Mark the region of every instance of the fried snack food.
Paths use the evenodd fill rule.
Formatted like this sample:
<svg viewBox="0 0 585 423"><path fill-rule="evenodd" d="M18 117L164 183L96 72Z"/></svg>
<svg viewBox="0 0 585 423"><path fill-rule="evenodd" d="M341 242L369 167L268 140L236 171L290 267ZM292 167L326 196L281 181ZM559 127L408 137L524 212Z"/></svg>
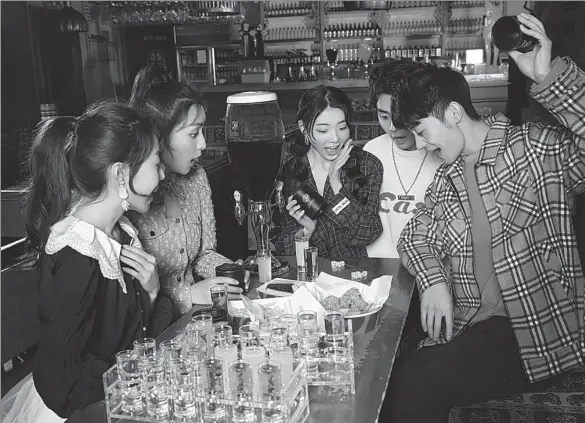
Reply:
<svg viewBox="0 0 585 423"><path fill-rule="evenodd" d="M330 295L323 299L321 303L327 311L338 311L346 308L349 312L355 312L362 313L367 311L372 306L361 297L360 291L356 288L351 288L338 298L336 296Z"/></svg>
<svg viewBox="0 0 585 423"><path fill-rule="evenodd" d="M340 304L339 298L336 297L332 295L325 297L322 302L323 307L328 311L336 311L342 308Z"/></svg>

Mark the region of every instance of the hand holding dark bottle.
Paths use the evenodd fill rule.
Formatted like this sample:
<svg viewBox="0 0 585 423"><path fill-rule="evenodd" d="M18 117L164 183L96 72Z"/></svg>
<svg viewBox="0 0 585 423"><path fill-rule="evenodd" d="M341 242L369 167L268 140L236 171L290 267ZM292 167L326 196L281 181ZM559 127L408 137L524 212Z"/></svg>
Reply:
<svg viewBox="0 0 585 423"><path fill-rule="evenodd" d="M551 70L551 58L552 42L547 36L543 24L535 17L531 15L522 13L517 16L520 25L520 29L523 33L535 38L538 43L532 51L525 53L521 53L517 51L510 51L509 55L516 63L520 71L526 76L537 83L541 83Z"/></svg>

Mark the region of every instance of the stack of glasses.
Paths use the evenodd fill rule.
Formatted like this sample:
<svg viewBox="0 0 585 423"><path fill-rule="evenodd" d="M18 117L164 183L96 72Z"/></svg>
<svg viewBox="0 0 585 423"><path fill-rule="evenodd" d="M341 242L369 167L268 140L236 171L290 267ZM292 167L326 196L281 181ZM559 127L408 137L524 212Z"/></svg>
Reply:
<svg viewBox="0 0 585 423"><path fill-rule="evenodd" d="M353 344L350 321L346 334L344 316L338 312L328 312L325 316L325 334L320 334L317 327L317 313L310 311L303 311L295 315L285 314L274 320L240 326L239 336L232 335L232 328L225 323L213 325L211 314L195 315L182 335L160 343L157 347L154 339L146 338L135 341L133 350L122 351L116 355L117 365L104 374L104 385L108 415L128 420L153 421L222 421L229 417L235 423L264 422L268 423L303 422L308 415L308 400L307 381L312 385L350 385L353 394Z"/></svg>

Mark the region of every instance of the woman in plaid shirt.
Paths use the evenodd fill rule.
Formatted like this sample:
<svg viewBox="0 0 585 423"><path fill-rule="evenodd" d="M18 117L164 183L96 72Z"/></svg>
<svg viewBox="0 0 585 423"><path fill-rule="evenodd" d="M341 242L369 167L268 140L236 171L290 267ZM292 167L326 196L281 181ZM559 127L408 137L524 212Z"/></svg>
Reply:
<svg viewBox="0 0 585 423"><path fill-rule="evenodd" d="M363 257L367 256L365 247L378 238L382 231L382 226L378 211L383 170L381 162L373 155L352 144L350 139L351 103L345 93L335 87L319 86L304 93L300 100L297 117L299 127L287 146L292 154L284 161L281 178L284 182L283 193L288 200L287 211L282 217L281 229L275 242L277 253L295 255L295 234L301 230L309 239L310 245L318 247L320 257ZM311 220L292 197L293 193L305 183L322 195L326 202L323 213L317 220Z"/></svg>

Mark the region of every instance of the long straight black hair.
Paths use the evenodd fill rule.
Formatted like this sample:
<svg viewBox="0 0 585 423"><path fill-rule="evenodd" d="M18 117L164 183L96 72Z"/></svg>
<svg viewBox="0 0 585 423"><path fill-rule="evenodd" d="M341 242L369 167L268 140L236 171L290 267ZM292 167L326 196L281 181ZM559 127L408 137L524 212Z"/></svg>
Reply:
<svg viewBox="0 0 585 423"><path fill-rule="evenodd" d="M132 180L142 164L150 155L155 145L155 130L151 123L142 113L122 104L110 101L106 101L90 105L80 117L59 117L42 122L36 128L29 157L30 176L25 209L25 225L28 235L28 257L33 265L44 248L52 225L64 218L71 209L75 200L82 199L95 200L101 196L106 186L108 169L115 163L127 163L130 168L130 189L134 192Z"/></svg>

